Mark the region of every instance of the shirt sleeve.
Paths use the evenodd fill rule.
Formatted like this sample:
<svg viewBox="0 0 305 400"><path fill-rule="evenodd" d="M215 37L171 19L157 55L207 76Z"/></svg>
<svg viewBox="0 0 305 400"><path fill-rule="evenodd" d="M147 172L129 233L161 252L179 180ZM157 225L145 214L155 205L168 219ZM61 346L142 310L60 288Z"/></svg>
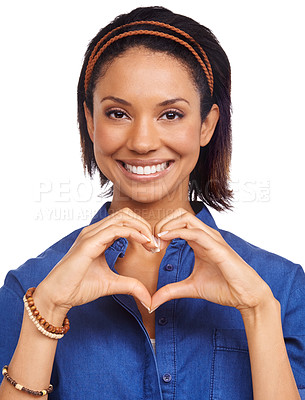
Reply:
<svg viewBox="0 0 305 400"><path fill-rule="evenodd" d="M4 365L8 365L13 355L18 342L19 337L22 323L23 315L23 300L12 290L8 287L4 285L4 286L0 288L0 318L1 322L0 339L0 362L1 370ZM1 373L0 384L3 377Z"/></svg>
<svg viewBox="0 0 305 400"><path fill-rule="evenodd" d="M298 388L302 400L305 400L305 275L303 269L299 266L291 290L283 321L283 330L287 351L291 365Z"/></svg>

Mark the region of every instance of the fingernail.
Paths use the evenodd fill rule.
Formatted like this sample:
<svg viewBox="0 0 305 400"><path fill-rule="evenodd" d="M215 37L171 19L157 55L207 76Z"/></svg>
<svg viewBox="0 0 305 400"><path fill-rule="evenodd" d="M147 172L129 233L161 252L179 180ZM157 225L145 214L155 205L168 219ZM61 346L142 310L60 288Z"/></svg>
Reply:
<svg viewBox="0 0 305 400"><path fill-rule="evenodd" d="M170 231L165 231L158 233L157 236L160 237L168 233Z"/></svg>
<svg viewBox="0 0 305 400"><path fill-rule="evenodd" d="M148 237L141 233L142 236L149 242L151 242L151 238L150 240Z"/></svg>
<svg viewBox="0 0 305 400"><path fill-rule="evenodd" d="M148 311L150 313L151 312L149 307L144 303L141 301L140 301L144 308L145 307Z"/></svg>
<svg viewBox="0 0 305 400"><path fill-rule="evenodd" d="M152 254L153 253L160 252L160 239L153 236L153 240L156 248L155 249L151 249Z"/></svg>
<svg viewBox="0 0 305 400"><path fill-rule="evenodd" d="M154 242L156 247L159 247L160 242L159 238L153 237Z"/></svg>
<svg viewBox="0 0 305 400"><path fill-rule="evenodd" d="M156 247L158 248L151 249L150 252L153 253L153 254L161 251L160 248Z"/></svg>
<svg viewBox="0 0 305 400"><path fill-rule="evenodd" d="M150 314L156 311L156 309L160 306L158 306L153 309L149 311L149 315Z"/></svg>

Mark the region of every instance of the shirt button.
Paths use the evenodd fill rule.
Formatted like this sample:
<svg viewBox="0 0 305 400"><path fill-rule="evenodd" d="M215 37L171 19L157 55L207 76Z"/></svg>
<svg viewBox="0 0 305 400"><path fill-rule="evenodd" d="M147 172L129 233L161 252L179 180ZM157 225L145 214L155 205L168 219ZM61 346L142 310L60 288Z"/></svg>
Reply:
<svg viewBox="0 0 305 400"><path fill-rule="evenodd" d="M166 325L168 323L168 319L164 317L162 317L158 320L158 324L162 326Z"/></svg>
<svg viewBox="0 0 305 400"><path fill-rule="evenodd" d="M162 380L166 383L169 383L170 382L172 378L171 374L167 373L165 373L162 378L164 379Z"/></svg>
<svg viewBox="0 0 305 400"><path fill-rule="evenodd" d="M171 271L175 268L174 267L172 264L169 264L165 265L164 269L167 271Z"/></svg>

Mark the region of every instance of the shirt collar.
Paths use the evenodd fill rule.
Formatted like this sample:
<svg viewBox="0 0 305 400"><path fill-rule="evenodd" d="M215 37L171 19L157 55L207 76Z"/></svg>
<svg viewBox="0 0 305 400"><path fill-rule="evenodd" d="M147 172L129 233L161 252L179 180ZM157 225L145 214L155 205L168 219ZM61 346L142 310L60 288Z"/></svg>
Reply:
<svg viewBox="0 0 305 400"><path fill-rule="evenodd" d="M203 202L192 202L191 204L193 209L196 213L196 217L210 227L214 229L219 230L210 212ZM123 238L119 238L109 247L117 253L119 257L123 257L127 248L128 243L127 239ZM93 217L90 224L93 224L109 216L108 212L111 202L107 202L103 204L103 205ZM172 245L173 244L181 242L184 242L184 240L179 238L171 240Z"/></svg>

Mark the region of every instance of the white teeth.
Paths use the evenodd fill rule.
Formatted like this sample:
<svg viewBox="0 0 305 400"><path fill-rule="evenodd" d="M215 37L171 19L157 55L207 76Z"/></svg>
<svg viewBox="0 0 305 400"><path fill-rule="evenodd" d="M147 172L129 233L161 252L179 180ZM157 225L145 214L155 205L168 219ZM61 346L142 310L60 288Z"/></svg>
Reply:
<svg viewBox="0 0 305 400"><path fill-rule="evenodd" d="M143 166L135 166L128 164L123 164L125 169L130 172L136 174L143 175L148 175L165 170L169 165L169 162L163 162L165 163L155 165L142 167Z"/></svg>

